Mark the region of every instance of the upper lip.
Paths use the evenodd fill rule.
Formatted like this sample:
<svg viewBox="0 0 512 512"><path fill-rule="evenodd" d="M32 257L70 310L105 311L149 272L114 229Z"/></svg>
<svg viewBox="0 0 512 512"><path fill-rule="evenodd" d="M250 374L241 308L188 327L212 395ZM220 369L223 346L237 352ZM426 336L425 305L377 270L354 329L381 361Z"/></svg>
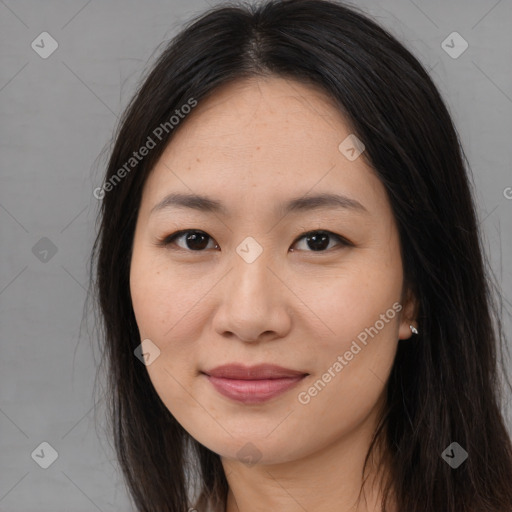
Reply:
<svg viewBox="0 0 512 512"><path fill-rule="evenodd" d="M247 380L259 380L268 379L287 378L307 375L306 372L294 370L271 364L261 364L253 366L247 366L237 363L233 364L225 364L203 372L210 376L224 378Z"/></svg>

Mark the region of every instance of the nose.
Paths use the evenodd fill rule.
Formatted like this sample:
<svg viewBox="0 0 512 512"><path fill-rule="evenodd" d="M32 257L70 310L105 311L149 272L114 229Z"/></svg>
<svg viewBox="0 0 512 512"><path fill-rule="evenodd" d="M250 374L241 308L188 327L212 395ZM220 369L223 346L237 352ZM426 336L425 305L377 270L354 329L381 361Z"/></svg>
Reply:
<svg viewBox="0 0 512 512"><path fill-rule="evenodd" d="M218 304L213 321L213 327L218 334L245 342L255 342L280 338L286 336L292 326L292 321L289 311L291 310L293 295L283 282L278 273L269 260L263 254L250 264L237 256L233 260L233 266L218 286Z"/></svg>

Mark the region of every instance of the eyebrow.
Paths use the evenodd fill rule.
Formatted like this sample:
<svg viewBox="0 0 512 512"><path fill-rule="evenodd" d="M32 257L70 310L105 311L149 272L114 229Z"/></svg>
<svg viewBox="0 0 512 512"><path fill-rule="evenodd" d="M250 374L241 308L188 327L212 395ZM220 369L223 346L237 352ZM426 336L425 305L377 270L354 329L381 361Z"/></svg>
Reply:
<svg viewBox="0 0 512 512"><path fill-rule="evenodd" d="M334 208L351 210L360 213L370 213L359 201L344 195L329 193L321 193L315 195L296 197L284 203L279 204L276 208L276 212L283 214L294 212ZM173 208L182 209L192 209L204 212L216 213L228 216L229 212L221 202L203 195L183 193L171 193L158 202L151 210L151 214L155 212Z"/></svg>

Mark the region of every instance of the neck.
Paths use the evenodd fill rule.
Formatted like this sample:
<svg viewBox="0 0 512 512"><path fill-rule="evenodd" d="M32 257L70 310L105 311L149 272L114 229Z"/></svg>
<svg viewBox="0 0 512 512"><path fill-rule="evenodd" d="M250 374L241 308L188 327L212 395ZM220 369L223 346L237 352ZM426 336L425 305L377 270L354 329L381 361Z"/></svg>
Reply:
<svg viewBox="0 0 512 512"><path fill-rule="evenodd" d="M237 460L221 458L229 487L225 512L257 512L277 509L281 512L304 512L304 510L319 512L380 512L382 496L379 475L375 461L381 458L377 446L374 455L369 457L365 472L366 479L363 489L363 471L364 459L368 450L375 425L374 418L369 417L355 431L333 443L327 445L309 456L283 463L247 465Z"/></svg>

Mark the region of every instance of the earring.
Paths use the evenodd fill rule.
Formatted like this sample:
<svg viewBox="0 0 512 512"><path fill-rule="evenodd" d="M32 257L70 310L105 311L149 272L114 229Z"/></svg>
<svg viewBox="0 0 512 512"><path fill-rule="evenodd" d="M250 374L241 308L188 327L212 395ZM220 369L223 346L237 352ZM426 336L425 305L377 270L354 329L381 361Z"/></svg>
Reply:
<svg viewBox="0 0 512 512"><path fill-rule="evenodd" d="M410 325L410 330L411 328L412 333L417 335L418 334L418 330L412 325Z"/></svg>

